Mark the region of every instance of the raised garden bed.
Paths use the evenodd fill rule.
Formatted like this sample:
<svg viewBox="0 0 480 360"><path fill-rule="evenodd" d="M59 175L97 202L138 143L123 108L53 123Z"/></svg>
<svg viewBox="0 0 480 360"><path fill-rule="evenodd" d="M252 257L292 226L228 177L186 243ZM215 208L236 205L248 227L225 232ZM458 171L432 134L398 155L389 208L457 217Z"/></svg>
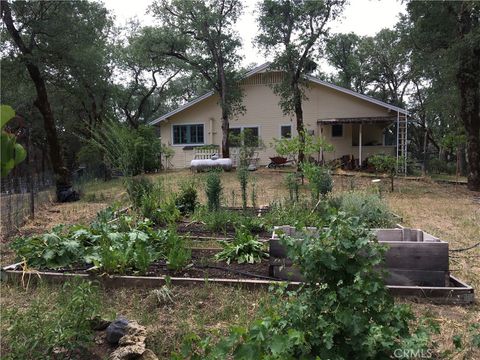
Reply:
<svg viewBox="0 0 480 360"><path fill-rule="evenodd" d="M402 229L374 229L378 241L388 246L385 256L385 261L382 267L387 271L386 284L393 286L419 286L442 287L449 286L450 281L449 266L448 243L418 229L400 228ZM296 229L290 226L275 227L270 244L270 276L285 280L302 281L302 277L298 269L292 266L292 262L288 259L286 249L282 246L278 237L279 232L292 236L296 234ZM316 228L308 228L309 232L317 232Z"/></svg>

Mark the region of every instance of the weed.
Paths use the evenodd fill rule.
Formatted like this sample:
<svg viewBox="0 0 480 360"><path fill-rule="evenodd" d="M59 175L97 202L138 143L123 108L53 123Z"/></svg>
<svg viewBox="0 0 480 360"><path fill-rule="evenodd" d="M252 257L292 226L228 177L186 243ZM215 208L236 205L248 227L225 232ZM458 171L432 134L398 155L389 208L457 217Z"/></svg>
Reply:
<svg viewBox="0 0 480 360"><path fill-rule="evenodd" d="M234 241L223 241L221 242L223 250L215 255L215 259L218 261L226 261L228 265L232 261L237 261L239 264L244 263L248 263L252 264L257 262L261 262L262 258L268 257L268 253L265 250L265 246L262 242L258 241L258 237L251 235L245 228L241 228L236 231L236 233Z"/></svg>
<svg viewBox="0 0 480 360"><path fill-rule="evenodd" d="M207 199L207 203L209 211L216 211L220 209L220 199L222 191L222 186L219 171L211 171L207 174L206 181L206 190L205 188Z"/></svg>

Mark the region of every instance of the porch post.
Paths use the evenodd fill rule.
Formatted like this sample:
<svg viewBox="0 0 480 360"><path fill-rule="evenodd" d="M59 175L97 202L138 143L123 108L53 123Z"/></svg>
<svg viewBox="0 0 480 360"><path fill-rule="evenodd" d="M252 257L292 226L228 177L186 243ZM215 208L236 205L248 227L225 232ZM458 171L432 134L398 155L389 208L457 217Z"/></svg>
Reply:
<svg viewBox="0 0 480 360"><path fill-rule="evenodd" d="M362 123L360 123L359 126L359 166L361 169L362 163Z"/></svg>

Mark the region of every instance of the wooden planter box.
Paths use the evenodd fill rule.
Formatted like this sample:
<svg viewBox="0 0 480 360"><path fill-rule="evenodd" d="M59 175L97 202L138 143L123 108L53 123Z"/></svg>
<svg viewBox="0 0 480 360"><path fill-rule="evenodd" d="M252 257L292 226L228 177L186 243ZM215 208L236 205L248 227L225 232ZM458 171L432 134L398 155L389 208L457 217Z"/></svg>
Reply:
<svg viewBox="0 0 480 360"><path fill-rule="evenodd" d="M450 281L449 266L448 243L418 229L400 228L402 229L373 229L379 242L388 246L385 256L385 261L381 267L387 271L386 284L393 286L421 286L442 287L449 286ZM283 280L302 281L302 275L287 256L286 250L280 242L278 234L280 232L294 237L297 232L295 228L288 226L276 227L270 240L270 275ZM306 232L314 233L319 230L307 227Z"/></svg>

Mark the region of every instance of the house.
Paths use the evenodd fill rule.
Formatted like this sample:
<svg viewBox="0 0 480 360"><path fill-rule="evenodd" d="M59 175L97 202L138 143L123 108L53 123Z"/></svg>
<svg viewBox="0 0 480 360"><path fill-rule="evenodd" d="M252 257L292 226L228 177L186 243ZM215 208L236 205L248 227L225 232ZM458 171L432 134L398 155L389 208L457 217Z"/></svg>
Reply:
<svg viewBox="0 0 480 360"><path fill-rule="evenodd" d="M303 103L304 123L308 132L316 136L322 136L334 146L334 151L322 154L327 161L352 155L358 165L369 156L380 153L395 155L399 158L406 155L407 145L407 111L365 95L340 87L311 76L307 76L308 86L305 92L307 98ZM281 81L282 72L269 70L268 63L257 67L247 73L241 83L244 93L243 103L246 111L230 121L230 132L236 134L245 129L250 129L250 134L261 139L265 146L258 151L259 165L265 165L270 162L269 158L277 155L272 145L276 138L296 136L295 116L284 116L279 105L279 97L273 93L272 84ZM170 159L170 166L176 168L188 167L200 147L204 145L221 145L222 132L221 127L221 111L218 102L218 95L211 91L154 120L150 124L158 127L162 143L172 148L176 154Z"/></svg>

